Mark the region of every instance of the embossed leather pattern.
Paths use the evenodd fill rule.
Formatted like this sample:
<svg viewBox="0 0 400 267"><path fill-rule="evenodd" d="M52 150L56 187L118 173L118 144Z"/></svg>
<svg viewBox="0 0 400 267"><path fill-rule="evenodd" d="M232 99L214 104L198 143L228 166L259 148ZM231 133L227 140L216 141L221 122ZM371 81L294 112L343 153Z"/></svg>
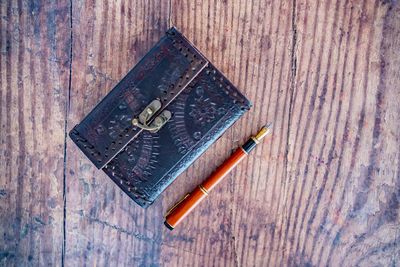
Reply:
<svg viewBox="0 0 400 267"><path fill-rule="evenodd" d="M155 46L98 105L92 111L83 121L71 130L70 137L96 166L101 169L127 194L142 207L148 207L163 190L217 139L229 127L244 113L250 108L251 104L193 45L174 28L171 28L164 37ZM154 114L152 119L165 109L172 113L172 117L156 134L133 126L132 121L153 99L159 99L163 107Z"/></svg>

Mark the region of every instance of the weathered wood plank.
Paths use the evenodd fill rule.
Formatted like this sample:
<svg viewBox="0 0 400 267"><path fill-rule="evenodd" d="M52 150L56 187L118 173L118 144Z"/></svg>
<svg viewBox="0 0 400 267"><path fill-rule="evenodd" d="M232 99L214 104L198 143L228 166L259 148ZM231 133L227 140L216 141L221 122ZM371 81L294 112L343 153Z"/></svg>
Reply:
<svg viewBox="0 0 400 267"><path fill-rule="evenodd" d="M0 71L0 141L0 265L9 266L61 265L63 237L63 175L65 128L65 103L68 90L70 42L69 1L59 1L51 3L39 2L27 2L21 1L1 1L0 6Z"/></svg>
<svg viewBox="0 0 400 267"><path fill-rule="evenodd" d="M69 138L67 144L67 189L66 254L67 265L97 264L101 266L115 265L128 266L148 266L156 264L160 261L161 235L164 211L161 199L157 201L147 210L142 209L121 191L101 170L97 170ZM70 109L68 120L68 130L81 121L90 111L126 74L165 33L168 28L169 1L128 1L124 0L110 1L72 1L73 54L72 59L72 79Z"/></svg>
<svg viewBox="0 0 400 267"><path fill-rule="evenodd" d="M173 240L173 246L183 248L185 252L166 248L162 250L163 259L180 266L202 266L265 265L267 261L269 236L271 231L278 223L275 218L279 202L273 200L279 198L284 184L286 165L285 157L290 96L292 29L292 1L285 1L261 3L257 1L197 1L193 4L183 1L172 1L172 23L194 42L199 48L249 99L253 104L253 109L234 125L183 174L164 193L164 206L169 207L186 193L203 180L239 145L268 121L275 121L272 136L235 170L178 228L163 235L164 241Z"/></svg>
<svg viewBox="0 0 400 267"><path fill-rule="evenodd" d="M368 1L358 3L342 1L295 1L294 10L291 2L260 4L256 2L198 1L192 4L177 0L172 2L172 22L198 46L255 104L252 112L234 126L165 192L164 207L170 206L209 174L210 165L216 166L245 138L267 120L275 122L272 138L231 174L230 178L177 229L162 236L164 240L173 240L172 246L184 248L185 252L167 248L162 250L163 260L181 265L190 265L194 262L199 265L309 265L341 264L350 265L370 263L388 265L396 265L400 258L397 248L399 244L399 132L397 128L399 116L399 87L395 82L398 78L399 48L398 33L400 25L398 4Z"/></svg>
<svg viewBox="0 0 400 267"><path fill-rule="evenodd" d="M187 2L178 0L135 2L119 1L72 1L72 69L70 102L68 98L70 51L70 2L50 3L1 2L0 63L0 217L0 265L61 265L63 257L63 172L66 178L65 265L149 265L196 266L363 265L397 265L400 260L399 245L400 151L399 146L400 40L400 3L386 1L278 1L262 3L255 1L224 1L214 0ZM66 166L64 170L65 118L68 131L85 116L155 43L169 26L170 19L254 104L253 108L167 189L149 209L143 210L127 197L101 171L96 170L71 141L67 139ZM273 134L220 185L178 228L171 232L162 226L164 212L209 174L243 141L267 121L274 122Z"/></svg>
<svg viewBox="0 0 400 267"><path fill-rule="evenodd" d="M297 37L295 57L298 63L289 136L288 188L282 213L284 228L275 247L276 253L275 264L286 263L298 265L340 265L353 266L357 264L394 265L400 260L398 245L400 226L398 222L399 178L399 169L398 129L392 125L399 117L398 99L392 96L398 95L400 87L392 85L392 80L400 75L395 66L399 60L397 37L400 21L395 14L399 7L374 1L351 2L339 1L320 1L316 2L298 1L295 10Z"/></svg>

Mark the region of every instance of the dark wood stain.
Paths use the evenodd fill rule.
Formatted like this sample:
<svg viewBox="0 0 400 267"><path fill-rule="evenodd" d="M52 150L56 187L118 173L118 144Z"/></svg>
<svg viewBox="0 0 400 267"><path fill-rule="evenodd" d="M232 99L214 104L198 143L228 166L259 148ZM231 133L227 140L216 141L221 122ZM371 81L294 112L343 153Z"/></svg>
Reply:
<svg viewBox="0 0 400 267"><path fill-rule="evenodd" d="M399 52L400 6L398 1L356 1L334 0L318 1L300 0L259 2L214 0L185 2L180 0L146 1L60 1L53 3L17 0L1 2L0 7L0 88L0 265L62 265L194 266L381 265L398 265L400 260L398 249L400 237L400 152L398 123L400 119L399 86ZM177 26L253 103L253 109L232 127L162 194L147 211L137 206L83 156L68 138L65 144L65 132L82 119L152 47L170 26ZM166 210L207 176L242 142L266 122L274 122L272 135L233 171L226 180L172 233L161 225Z"/></svg>
<svg viewBox="0 0 400 267"><path fill-rule="evenodd" d="M15 237L17 241L21 239L22 208L22 202L24 186L25 175L24 174L26 153L25 142L25 135L24 110L24 87L22 81L22 74L24 63L24 53L25 47L22 42L18 52L18 72L17 76L18 84L18 108L19 106L18 115L18 141L19 145L18 166L17 176L16 207L16 222L15 227L17 232ZM24 25L24 17L20 16L19 24ZM18 0L18 8L22 9L22 2ZM24 37L24 32L21 28L20 34ZM16 249L18 250L18 246Z"/></svg>
<svg viewBox="0 0 400 267"><path fill-rule="evenodd" d="M327 93L327 83L328 75L326 74L323 82L321 95L318 97L320 100L317 113L316 125L313 133L312 140L315 140L317 133L317 131L319 135L321 131L318 131L318 127L321 119L321 113L323 105L325 101L325 97ZM308 225L311 225L317 211L321 196L325 188L327 180L327 175L324 175L323 181L321 187L318 191L317 198L316 202L311 213L310 220L308 221ZM295 255L297 255L299 247L300 234L303 230L303 227L305 219L305 215L308 210L310 206L311 198L311 193L308 198L305 210L302 217L300 228L298 232L296 248ZM329 44L329 48L327 64L327 72L330 72L331 63L332 47L333 41L333 37ZM306 168L311 162L313 148L314 144L309 147L306 164ZM319 154L319 158L322 158L322 154L324 150L327 134L324 134L324 138L322 144ZM331 114L331 108L330 110L328 119L323 132L327 132L330 120ZM339 4L340 3L336 3L335 13L334 17L334 21L338 20L337 19L337 15ZM330 10L329 5L325 5L325 14ZM299 208L296 212L295 218L299 218L298 217ZM313 176L317 176L318 170L316 169ZM333 96L337 88L333 88L332 94ZM321 61L322 49L319 58L319 62ZM315 86L317 87L320 85L318 80ZM324 24L328 23L325 16ZM292 253L293 245L290 249L290 254ZM314 188L315 184L313 181L312 185ZM312 251L314 248L314 242L313 245ZM334 29L331 30L334 32ZM325 42L325 35L324 40ZM320 69L320 62L319 67Z"/></svg>
<svg viewBox="0 0 400 267"><path fill-rule="evenodd" d="M333 48L329 50L328 68L335 67L334 74L333 86L330 104L329 113L328 119L324 129L324 133L328 132L329 124L332 116L333 104L336 98L336 93L337 89L336 85L337 81L337 74L339 61L340 49L342 45L343 35L339 35L339 43L337 46L337 57L335 61L335 64L331 64L331 59ZM321 198L321 192L326 186L327 180L329 173L327 168L324 173L323 181L324 181L318 194L317 202L313 208L312 214L315 214L319 206ZM334 149L336 142L336 138L329 150L328 156L327 167L331 164L333 157ZM322 218L321 227L323 229L325 229L328 210L326 209ZM337 1L335 11L335 18L334 26L338 31L336 22L338 18L339 4ZM319 158L322 158L326 140L327 138L327 134L325 134L324 137L323 145L320 150L319 154ZM318 237L319 236L315 235L312 242L312 251L314 251ZM323 87L325 91L328 85L328 75L325 75ZM335 121L335 126L333 135L335 136L337 132L337 128L338 116ZM297 254L299 247L299 240L296 245L296 250L295 254ZM322 249L317 260L317 262L320 262L322 254ZM330 203L332 200L332 194L330 194L329 199ZM341 110L341 101L339 104L339 110ZM314 175L317 175L317 170L315 170ZM303 226L304 220L303 218L301 230ZM344 16L343 18L342 24L344 21ZM332 43L334 40L332 37Z"/></svg>
<svg viewBox="0 0 400 267"><path fill-rule="evenodd" d="M0 177L1 190L0 209L2 219L0 223L1 240L0 249L1 258L0 265L61 265L62 220L62 186L57 182L60 178L62 182L63 160L62 149L64 142L61 137L65 134L61 127L65 121L64 106L66 94L63 87L68 79L68 73L64 71L64 64L69 58L62 48L70 41L68 36L60 37L59 32L68 32L69 26L65 23L70 15L65 13L67 3L62 1L56 4L45 5L38 1L27 4L22 1L10 1L1 3L1 52L0 56L2 80L0 84L1 88L0 119L2 129L0 133L0 150L2 155Z"/></svg>

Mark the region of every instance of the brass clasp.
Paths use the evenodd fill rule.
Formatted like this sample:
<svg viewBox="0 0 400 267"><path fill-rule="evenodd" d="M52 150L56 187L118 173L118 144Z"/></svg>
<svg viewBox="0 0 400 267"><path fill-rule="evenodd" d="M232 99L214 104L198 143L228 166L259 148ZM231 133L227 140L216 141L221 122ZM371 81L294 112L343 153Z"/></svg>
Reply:
<svg viewBox="0 0 400 267"><path fill-rule="evenodd" d="M160 100L155 99L157 100L153 100L139 115L138 118L133 118L132 123L133 125L142 129L147 130L154 133L160 130L162 126L166 124L166 123L172 116L171 112L167 110L165 110L158 115L149 126L147 123L151 119L152 115L156 113L161 107L162 105L160 101Z"/></svg>

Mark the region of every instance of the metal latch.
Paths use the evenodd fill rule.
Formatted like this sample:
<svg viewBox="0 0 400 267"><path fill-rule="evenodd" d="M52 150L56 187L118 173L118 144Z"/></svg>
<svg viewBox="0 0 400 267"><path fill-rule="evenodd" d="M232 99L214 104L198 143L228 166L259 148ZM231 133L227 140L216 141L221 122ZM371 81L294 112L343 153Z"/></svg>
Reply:
<svg viewBox="0 0 400 267"><path fill-rule="evenodd" d="M161 128L172 116L171 112L167 110L165 110L158 115L149 126L147 123L151 119L152 115L156 113L161 107L162 106L161 101L156 99L157 100L153 100L139 115L138 118L134 118L132 121L133 125L142 129L147 130L154 133L160 130Z"/></svg>

